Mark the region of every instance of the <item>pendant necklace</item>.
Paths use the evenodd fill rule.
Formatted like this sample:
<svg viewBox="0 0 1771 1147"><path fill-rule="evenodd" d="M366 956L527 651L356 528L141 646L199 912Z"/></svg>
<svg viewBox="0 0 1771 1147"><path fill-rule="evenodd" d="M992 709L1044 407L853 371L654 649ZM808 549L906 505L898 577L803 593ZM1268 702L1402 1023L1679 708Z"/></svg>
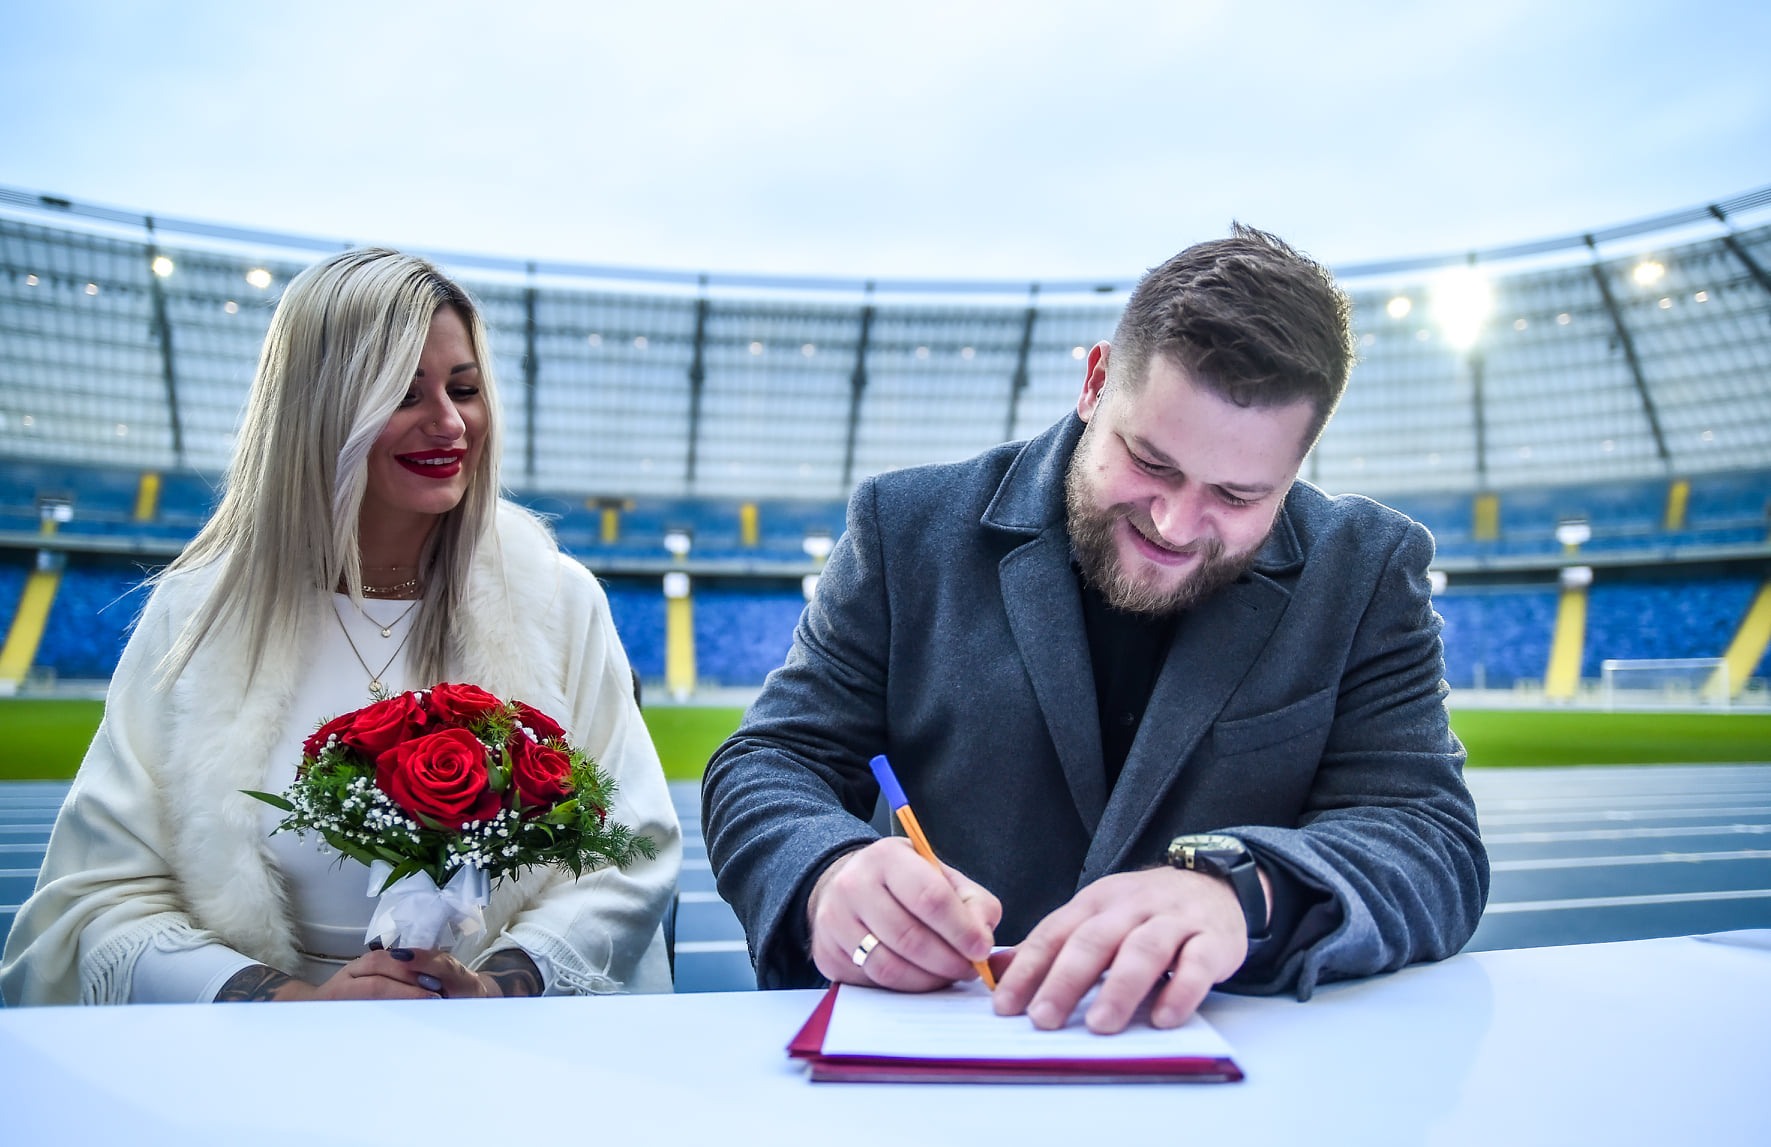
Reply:
<svg viewBox="0 0 1771 1147"><path fill-rule="evenodd" d="M406 634L379 672L370 669L369 665L357 647L335 605L334 616L354 655L365 672L370 676L369 693L372 700L378 702L386 699L390 694L382 680L383 676L399 656L416 628L415 624L409 628ZM385 630L383 635L388 636Z"/></svg>
<svg viewBox="0 0 1771 1147"><path fill-rule="evenodd" d="M420 603L421 599L414 599L400 615L385 625L367 612L360 604L353 601L354 606L362 617L377 627L383 639L391 638L392 632Z"/></svg>

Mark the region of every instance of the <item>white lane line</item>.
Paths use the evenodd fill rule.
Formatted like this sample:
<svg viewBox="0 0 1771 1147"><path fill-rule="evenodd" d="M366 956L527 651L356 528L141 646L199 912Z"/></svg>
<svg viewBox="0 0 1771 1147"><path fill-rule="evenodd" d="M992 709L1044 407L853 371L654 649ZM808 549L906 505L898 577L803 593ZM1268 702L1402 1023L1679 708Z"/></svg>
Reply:
<svg viewBox="0 0 1771 1147"><path fill-rule="evenodd" d="M1520 832L1491 834L1484 832L1481 837L1486 845L1550 843L1586 840L1609 840L1696 836L1718 836L1736 834L1771 834L1771 824L1733 824L1727 825L1627 828L1613 829L1575 830L1564 832Z"/></svg>
<svg viewBox="0 0 1771 1147"><path fill-rule="evenodd" d="M1748 889L1659 894L1654 894L1495 903L1489 903L1486 914L1509 914L1513 913L1670 904L1758 899L1771 899L1771 889Z"/></svg>
<svg viewBox="0 0 1771 1147"><path fill-rule="evenodd" d="M1716 861L1771 860L1771 850L1737 850L1729 851L1698 853L1680 853L1676 852L1601 856L1545 858L1490 861L1491 871L1521 871L1638 865L1666 863L1698 863Z"/></svg>
<svg viewBox="0 0 1771 1147"><path fill-rule="evenodd" d="M686 941L679 941L675 946L675 951L678 956L689 954L710 954L735 952L748 954L747 944L745 940L734 940Z"/></svg>
<svg viewBox="0 0 1771 1147"><path fill-rule="evenodd" d="M1726 806L1689 809L1657 809L1637 810L1603 809L1576 811L1482 815L1479 808L1479 818L1482 824L1518 824L1549 821L1571 822L1590 821L1627 821L1657 819L1687 819L1707 817L1750 817L1771 815L1771 806Z"/></svg>
<svg viewBox="0 0 1771 1147"><path fill-rule="evenodd" d="M725 903L718 893L713 891L683 891L678 894L679 902L684 904L699 903ZM1 871L0 876L5 874Z"/></svg>
<svg viewBox="0 0 1771 1147"><path fill-rule="evenodd" d="M0 878L19 877L36 877L39 872L39 868L0 868Z"/></svg>
<svg viewBox="0 0 1771 1147"><path fill-rule="evenodd" d="M1499 813L1533 811L1551 811L1558 807L1578 809L1644 806L1655 808L1675 808L1696 803L1723 800L1748 801L1758 803L1771 802L1771 790L1728 792L1706 789L1695 793L1635 796L1605 793L1573 797L1535 798L1493 798L1484 800L1477 794L1478 808Z"/></svg>
<svg viewBox="0 0 1771 1147"><path fill-rule="evenodd" d="M16 844L0 843L0 854L34 853L41 855L46 847L46 842L38 844Z"/></svg>

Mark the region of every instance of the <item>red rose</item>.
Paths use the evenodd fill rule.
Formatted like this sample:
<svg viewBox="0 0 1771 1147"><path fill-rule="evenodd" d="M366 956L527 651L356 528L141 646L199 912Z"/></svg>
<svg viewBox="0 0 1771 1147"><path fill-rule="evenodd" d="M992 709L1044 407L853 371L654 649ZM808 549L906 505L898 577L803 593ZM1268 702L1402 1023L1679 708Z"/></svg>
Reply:
<svg viewBox="0 0 1771 1147"><path fill-rule="evenodd" d="M486 746L464 729L449 729L403 742L382 755L376 762L376 784L404 809L415 816L427 816L451 828L458 828L470 821L491 819L500 810L500 797L489 788Z"/></svg>
<svg viewBox="0 0 1771 1147"><path fill-rule="evenodd" d="M519 701L514 703L517 711L518 724L531 730L538 741L545 742L566 739L565 731L553 718L523 702Z"/></svg>
<svg viewBox="0 0 1771 1147"><path fill-rule="evenodd" d="M512 766L512 784L523 806L546 809L572 795L570 759L568 753L540 744L519 733L512 737L507 746Z"/></svg>
<svg viewBox="0 0 1771 1147"><path fill-rule="evenodd" d="M376 761L380 756L400 743L422 732L426 719L412 694L402 693L371 705L339 719L349 721L348 727L339 732L340 740L370 761Z"/></svg>
<svg viewBox="0 0 1771 1147"><path fill-rule="evenodd" d="M324 724L303 742L303 757L317 759L333 734L341 737L350 727L356 716L354 712L336 717Z"/></svg>
<svg viewBox="0 0 1771 1147"><path fill-rule="evenodd" d="M474 685L441 683L429 690L429 705L432 717L437 722L464 726L501 707L499 699Z"/></svg>

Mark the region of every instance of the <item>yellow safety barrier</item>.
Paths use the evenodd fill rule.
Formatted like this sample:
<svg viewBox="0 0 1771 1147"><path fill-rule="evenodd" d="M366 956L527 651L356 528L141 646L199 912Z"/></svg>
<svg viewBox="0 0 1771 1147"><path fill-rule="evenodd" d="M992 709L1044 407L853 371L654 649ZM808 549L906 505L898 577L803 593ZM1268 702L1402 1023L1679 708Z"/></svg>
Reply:
<svg viewBox="0 0 1771 1147"><path fill-rule="evenodd" d="M666 598L666 685L672 696L685 697L694 692L697 678L694 638L692 597Z"/></svg>
<svg viewBox="0 0 1771 1147"><path fill-rule="evenodd" d="M39 571L32 573L27 581L4 645L0 650L0 682L6 682L15 687L27 677L36 657L60 580L60 571Z"/></svg>
<svg viewBox="0 0 1771 1147"><path fill-rule="evenodd" d="M148 471L141 474L132 518L138 522L152 521L157 515L159 498L161 493L162 479L158 472Z"/></svg>
<svg viewBox="0 0 1771 1147"><path fill-rule="evenodd" d="M1690 489L1689 479L1675 479L1669 486L1663 521L1663 528L1668 531L1683 530L1686 526Z"/></svg>
<svg viewBox="0 0 1771 1147"><path fill-rule="evenodd" d="M1491 541L1498 538L1500 505L1498 495L1494 493L1482 493L1476 495L1473 504L1473 538L1478 541Z"/></svg>
<svg viewBox="0 0 1771 1147"><path fill-rule="evenodd" d="M1583 657L1587 606L1587 591L1585 587L1565 587L1561 593L1552 645L1545 676L1545 694L1547 698L1572 699L1577 691Z"/></svg>
<svg viewBox="0 0 1771 1147"><path fill-rule="evenodd" d="M1763 583L1724 656L1724 663L1730 697L1737 697L1743 692L1753 671L1762 659L1771 640L1771 579ZM1720 689L1720 683L1713 677L1706 685L1705 694L1713 697Z"/></svg>

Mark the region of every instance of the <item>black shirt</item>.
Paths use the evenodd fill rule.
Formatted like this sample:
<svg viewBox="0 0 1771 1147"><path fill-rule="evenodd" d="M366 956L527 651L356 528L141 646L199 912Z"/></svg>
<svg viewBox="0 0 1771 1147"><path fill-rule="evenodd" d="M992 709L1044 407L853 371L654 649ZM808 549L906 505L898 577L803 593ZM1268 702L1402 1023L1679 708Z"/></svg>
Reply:
<svg viewBox="0 0 1771 1147"><path fill-rule="evenodd" d="M1103 756L1108 791L1116 784L1141 722L1156 680L1168 652L1177 625L1174 615L1160 617L1124 612L1109 605L1101 592L1078 574L1094 680Z"/></svg>

